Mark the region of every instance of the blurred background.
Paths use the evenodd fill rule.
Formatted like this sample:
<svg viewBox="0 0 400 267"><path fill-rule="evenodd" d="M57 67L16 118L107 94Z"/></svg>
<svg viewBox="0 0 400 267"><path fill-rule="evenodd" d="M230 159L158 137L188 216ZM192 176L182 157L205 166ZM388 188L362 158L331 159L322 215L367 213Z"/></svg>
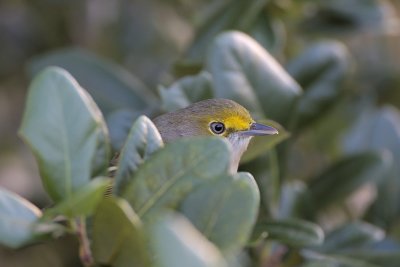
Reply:
<svg viewBox="0 0 400 267"><path fill-rule="evenodd" d="M340 95L330 109L320 118L313 119L313 126L297 132L288 158L285 179L302 181L323 169L346 154L367 150L374 146L386 149L389 156L397 163L400 158L400 46L400 2L392 0L222 0L64 0L1 0L0 5L0 185L20 194L41 207L48 205L49 201L42 188L33 156L17 135L22 116L26 93L33 74L47 62L57 62L74 70L73 74L84 87L98 86L98 72L86 72L85 67L73 62L77 57L88 65L99 61L104 62L121 77L130 76L124 80L147 92L147 99L157 99L159 84L168 86L175 80L186 75L196 74L202 69L208 45L219 32L232 29L243 31L252 36L292 74L296 68L292 61L315 43L324 40L334 40L344 44L349 51L346 66L332 71L345 72ZM370 208L381 188L366 182L360 184L345 200L348 206L344 215L319 219L325 229L331 229L344 219L340 216L361 217ZM400 168L395 166L386 188L390 189L392 196L381 220L371 217L371 221L389 231L394 236L400 239ZM308 79L296 79L305 90L309 86Z"/></svg>

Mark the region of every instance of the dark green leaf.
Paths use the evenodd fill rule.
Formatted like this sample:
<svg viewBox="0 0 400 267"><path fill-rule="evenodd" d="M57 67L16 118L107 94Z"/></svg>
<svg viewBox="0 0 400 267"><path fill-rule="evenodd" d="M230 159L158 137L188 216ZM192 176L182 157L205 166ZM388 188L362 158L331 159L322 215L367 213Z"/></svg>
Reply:
<svg viewBox="0 0 400 267"><path fill-rule="evenodd" d="M315 44L310 47L297 58L288 65L288 71L305 90L297 103L295 112L297 127L303 127L310 123L317 118L322 116L326 110L336 103L344 87L341 86L348 73L351 66L348 51L340 42L328 41Z"/></svg>
<svg viewBox="0 0 400 267"><path fill-rule="evenodd" d="M351 223L345 224L337 229L336 229L328 234L323 245L317 248L319 252L320 251L328 253L333 253L344 250L353 249L357 249L370 243L379 241L383 239L385 235L383 230L373 225L363 222L353 222Z"/></svg>
<svg viewBox="0 0 400 267"><path fill-rule="evenodd" d="M202 267L222 267L226 266L220 253L216 247L205 238L184 218L176 215L172 216L170 215L158 221L152 229L153 245L155 249L157 266L162 267L175 267L179 266Z"/></svg>
<svg viewBox="0 0 400 267"><path fill-rule="evenodd" d="M258 157L274 147L278 144L287 139L290 135L282 126L275 122L270 120L257 120L257 122L267 125L271 126L278 130L280 134L269 136L265 136L253 137L250 143L248 148L243 155L241 159L241 163L245 163L250 161Z"/></svg>
<svg viewBox="0 0 400 267"><path fill-rule="evenodd" d="M264 235L269 239L275 240L282 243L297 247L301 247L318 245L322 243L324 239L324 234L322 229L317 225L313 223L306 221L292 218L292 219L275 220L259 223L256 227L253 234L256 237Z"/></svg>
<svg viewBox="0 0 400 267"><path fill-rule="evenodd" d="M151 158L142 165L135 174L121 194L131 205L141 217L148 216L160 209L176 207L183 198L198 185L203 183L208 180L217 178L227 173L230 164L229 151L229 145L225 140L218 138L196 138L184 139L168 144L162 149L153 154Z"/></svg>
<svg viewBox="0 0 400 267"><path fill-rule="evenodd" d="M141 223L140 220L126 201L122 199L117 199L113 197L103 199L99 205L93 217L93 234L91 247L93 252L94 258L97 263L115 266L113 267L149 266L149 257Z"/></svg>
<svg viewBox="0 0 400 267"><path fill-rule="evenodd" d="M77 80L91 95L106 117L111 112L118 109L125 108L132 109L136 111L144 109L154 102L155 97L140 81L129 72L114 64L98 57L86 51L77 49L64 49L36 58L31 62L29 67L32 76L36 74L46 67L51 66L58 66L64 68L72 74Z"/></svg>
<svg viewBox="0 0 400 267"><path fill-rule="evenodd" d="M345 157L328 168L314 178L309 181L309 190L308 199L303 203L305 208L309 209L310 212L316 211L346 197L356 189L363 184L370 181L377 181L385 175L390 164L391 158L385 153L367 152Z"/></svg>
<svg viewBox="0 0 400 267"><path fill-rule="evenodd" d="M300 266L303 267L380 267L379 265L371 264L365 261L360 260L356 259L342 257L336 256L332 256L328 257L324 257L323 259L312 260Z"/></svg>
<svg viewBox="0 0 400 267"><path fill-rule="evenodd" d="M133 125L128 136L125 144L119 158L118 167L115 177L114 192L118 194L120 193L138 169L139 166L145 161L157 150L163 147L163 141L155 125L145 116L140 116Z"/></svg>
<svg viewBox="0 0 400 267"><path fill-rule="evenodd" d="M221 34L215 40L210 50L207 60L207 66L213 76L215 96L219 98L226 98L234 100L241 104L255 114L259 116L263 114L269 118L285 125L290 117L296 100L301 93L301 88L288 74L271 55L260 46L255 40L243 33L231 31Z"/></svg>
<svg viewBox="0 0 400 267"><path fill-rule="evenodd" d="M104 198L107 188L111 186L111 182L109 178L103 177L95 178L81 188L75 192L69 197L65 199L60 202L55 206L45 211L45 216L63 215L71 218L83 215L87 216L92 214L96 208L99 202Z"/></svg>
<svg viewBox="0 0 400 267"><path fill-rule="evenodd" d="M376 264L385 267L398 267L398 265L400 261L400 251L378 251L371 249L357 250L353 251L349 251L349 252L344 254L344 255L364 261L372 264Z"/></svg>
<svg viewBox="0 0 400 267"><path fill-rule="evenodd" d="M25 199L1 187L0 188L0 242L1 244L11 248L18 248L30 242L35 237L34 225L41 215L41 211L31 203Z"/></svg>
<svg viewBox="0 0 400 267"><path fill-rule="evenodd" d="M393 157L393 162L386 176L380 182L378 186L378 196L368 212L367 219L386 228L393 223L400 214L400 165L396 163L400 162L400 129L399 131L400 115L398 110L393 107L386 106L376 111L363 112L358 121L356 122L344 141L344 149L348 152L353 153L358 151L371 150L376 150L380 151L385 150L390 151Z"/></svg>
<svg viewBox="0 0 400 267"><path fill-rule="evenodd" d="M160 87L159 91L162 102L162 109L169 112L174 111L181 108L185 108L192 103L200 101L205 99L209 99L213 97L212 84L212 80L211 75L207 72L202 72L195 76L188 76L181 79L174 83L168 88Z"/></svg>
<svg viewBox="0 0 400 267"><path fill-rule="evenodd" d="M232 177L228 176L220 177L205 184L200 186L183 200L181 208L182 213L187 217L200 232L212 242L219 247L222 252L228 254L236 252L246 244L258 213L259 201L259 193L257 185L253 177L248 173L239 173Z"/></svg>
<svg viewBox="0 0 400 267"><path fill-rule="evenodd" d="M56 201L71 197L72 193L89 182L92 177L103 175L107 172L109 156L109 149L107 129L101 113L92 99L77 83L69 73L57 67L51 67L42 72L32 83L29 89L25 111L21 128L19 133L32 150L36 157L44 186L51 197Z"/></svg>

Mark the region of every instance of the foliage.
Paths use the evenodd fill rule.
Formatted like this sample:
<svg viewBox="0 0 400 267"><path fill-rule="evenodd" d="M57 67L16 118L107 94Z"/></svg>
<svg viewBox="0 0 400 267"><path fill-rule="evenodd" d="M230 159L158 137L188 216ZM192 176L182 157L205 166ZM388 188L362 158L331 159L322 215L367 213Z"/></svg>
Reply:
<svg viewBox="0 0 400 267"><path fill-rule="evenodd" d="M364 73L369 66L360 66L356 72L353 67L359 63L354 47L346 46L345 31L357 36L367 29L384 34L395 19L389 1L286 1L262 1L233 0L209 2L194 1L205 8L197 18L198 28L192 42L169 74L176 77L165 82L154 75L142 81L125 68L83 49L68 48L35 57L27 67L33 79L28 90L24 115L19 133L36 158L43 184L53 202L52 206L41 211L30 202L0 187L0 244L13 250L34 248L41 242L50 242L72 234L79 240L71 245L76 252L79 246L81 264L88 266L158 266L166 267L189 266L215 267L234 266L372 266L388 267L397 266L400 256L400 169L396 163L400 160L400 118L398 108L391 106L378 107L379 93L370 88L363 90L352 90L356 77L363 77L363 83L373 85L376 81ZM238 174L229 173L230 149L227 141L217 138L196 137L165 144L150 118L163 112L176 110L206 98L230 98L247 107L255 118L279 129L280 135L254 138L242 160ZM128 23L120 23L118 33L128 37L120 46L121 58L129 55L125 45L133 43L125 30ZM375 197L353 203L354 196L372 188L377 192ZM189 14L197 6L177 1L163 1L159 6L172 5L184 7ZM121 4L122 21L131 17L128 9ZM109 166L113 152L120 152L116 166ZM314 12L307 16L298 12L308 8ZM135 44L147 55L151 54L143 45ZM323 40L316 37L329 35L335 39ZM155 92L151 83L162 83ZM152 60L162 62L165 58L155 56Z"/></svg>

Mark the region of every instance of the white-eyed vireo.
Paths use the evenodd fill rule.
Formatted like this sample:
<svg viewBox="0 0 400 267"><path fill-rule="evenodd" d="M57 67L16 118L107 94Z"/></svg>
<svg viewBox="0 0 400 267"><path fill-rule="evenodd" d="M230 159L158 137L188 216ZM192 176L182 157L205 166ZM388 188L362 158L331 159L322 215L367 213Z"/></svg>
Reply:
<svg viewBox="0 0 400 267"><path fill-rule="evenodd" d="M158 129L164 142L169 142L181 137L200 136L220 136L228 139L232 146L232 154L231 171L236 172L238 168L239 162L242 155L247 148L252 136L269 135L277 134L279 132L273 127L257 123L253 120L248 110L234 101L225 99L208 99L193 104L185 108L158 116L153 121Z"/></svg>

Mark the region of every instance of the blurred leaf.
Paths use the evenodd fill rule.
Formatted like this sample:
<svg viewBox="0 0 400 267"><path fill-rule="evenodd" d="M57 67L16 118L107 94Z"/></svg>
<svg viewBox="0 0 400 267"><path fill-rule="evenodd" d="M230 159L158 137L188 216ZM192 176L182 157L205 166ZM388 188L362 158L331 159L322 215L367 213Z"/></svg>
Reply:
<svg viewBox="0 0 400 267"><path fill-rule="evenodd" d="M192 103L207 99L213 98L212 84L212 80L211 75L207 72L204 71L195 76L189 76L182 78L174 83L168 88L160 87L159 92L161 99L162 105L162 109L167 112L174 111L178 109L184 108L188 106Z"/></svg>
<svg viewBox="0 0 400 267"><path fill-rule="evenodd" d="M271 239L292 246L297 247L301 247L312 246L322 244L324 238L324 234L322 229L317 225L313 223L306 221L298 219L292 218L280 220L272 220L264 222L257 224L253 234L254 237L263 236L265 235L267 239Z"/></svg>
<svg viewBox="0 0 400 267"><path fill-rule="evenodd" d="M301 88L287 73L272 56L267 53L255 40L243 33L231 31L221 34L215 40L211 48L207 58L207 66L213 77L215 93L216 98L226 98L234 100L241 104L255 114L261 117L263 113L269 118L278 122L285 126L292 112L296 100L301 93Z"/></svg>
<svg viewBox="0 0 400 267"><path fill-rule="evenodd" d="M261 13L253 25L250 31L250 35L259 43L263 46L265 50L274 55L281 55L282 51L286 45L286 31L284 23L279 19L269 16L272 14L266 13Z"/></svg>
<svg viewBox="0 0 400 267"><path fill-rule="evenodd" d="M60 202L55 206L51 208L46 210L44 215L47 216L63 215L71 218L83 215L87 216L92 214L96 208L98 204L104 197L104 195L107 189L111 184L110 179L105 177L97 177L92 180L87 184L75 192L69 197L65 199Z"/></svg>
<svg viewBox="0 0 400 267"><path fill-rule="evenodd" d="M377 251L372 249L358 250L357 249L354 251L350 251L349 253L345 253L344 255L364 261L372 264L376 264L380 266L387 267L398 267L398 265L400 261L400 251Z"/></svg>
<svg viewBox="0 0 400 267"><path fill-rule="evenodd" d="M393 163L386 176L382 179L378 185L378 196L368 212L367 219L387 229L400 215L400 165L396 163L400 162L400 115L398 110L393 107L386 106L378 110L363 112L359 119L347 135L345 135L344 144L344 150L349 153L353 153L359 151L372 150L376 150L380 151L385 150L390 151L393 157Z"/></svg>
<svg viewBox="0 0 400 267"><path fill-rule="evenodd" d="M378 33L392 31L396 25L397 20L395 8L391 2L385 0L381 1L373 0L325 0L323 1L318 1L318 8L313 12L314 16L308 19L306 26L309 26L309 29L321 31L325 33L329 31L342 32L353 30L361 30L374 31Z"/></svg>
<svg viewBox="0 0 400 267"><path fill-rule="evenodd" d="M25 199L1 187L0 188L0 242L1 244L11 248L18 248L32 241L35 235L34 224L42 214L38 208Z"/></svg>
<svg viewBox="0 0 400 267"><path fill-rule="evenodd" d="M200 186L190 194L183 201L180 209L183 213L203 235L216 245L225 254L229 254L237 252L241 247L245 245L256 219L259 206L259 193L257 185L253 177L248 173L238 173L234 176L223 176L208 182Z"/></svg>
<svg viewBox="0 0 400 267"><path fill-rule="evenodd" d="M303 267L381 267L378 265L371 264L369 263L361 260L349 258L340 257L336 256L332 256L330 257L326 257L323 259L310 261L300 266Z"/></svg>
<svg viewBox="0 0 400 267"><path fill-rule="evenodd" d="M233 29L238 22L238 16L243 15L243 11L251 6L247 0L225 0L216 2L208 7L207 8L208 14L204 15L202 23L196 33L195 37L186 54L187 61L192 62L203 62L210 44L219 33L226 30Z"/></svg>
<svg viewBox="0 0 400 267"><path fill-rule="evenodd" d="M298 204L301 200L301 198L307 189L303 181L294 180L292 181L288 181L284 182L281 186L281 192L279 201L280 201L277 213L277 218L282 219L298 216L301 216L301 212L299 209Z"/></svg>
<svg viewBox="0 0 400 267"><path fill-rule="evenodd" d="M120 109L110 113L106 119L107 124L109 132L111 144L114 151L119 151L122 149L131 128L134 122L138 117L145 112L134 111L127 109Z"/></svg>
<svg viewBox="0 0 400 267"><path fill-rule="evenodd" d="M184 197L197 186L200 185L208 180L217 178L227 173L230 162L229 154L230 149L229 144L224 140L219 138L202 137L183 139L168 144L163 148L154 153L150 159L144 162L124 189L121 194L131 205L138 214L142 218L150 215L160 209L171 208L175 208Z"/></svg>
<svg viewBox="0 0 400 267"><path fill-rule="evenodd" d="M347 223L329 233L326 237L323 245L316 248L319 251L330 253L351 249L358 249L370 243L379 241L383 239L386 233L381 229L373 225L363 222L350 222L352 223Z"/></svg>
<svg viewBox="0 0 400 267"><path fill-rule="evenodd" d="M101 113L92 99L77 83L69 73L57 67L50 67L37 76L30 86L23 121L19 133L24 140L31 148L36 157L44 186L51 197L56 201L71 197L72 193L88 183L92 177L104 175L107 171L109 156L109 149L107 129Z"/></svg>
<svg viewBox="0 0 400 267"><path fill-rule="evenodd" d="M133 109L135 111L144 109L155 102L155 96L135 77L130 73L122 68L106 60L100 58L87 51L76 49L64 49L35 58L29 65L29 70L32 76L36 74L46 67L51 66L58 66L63 68L70 72L75 77L82 87L86 89L91 95L105 116L107 117L110 112L123 108Z"/></svg>
<svg viewBox="0 0 400 267"><path fill-rule="evenodd" d="M226 266L220 253L216 247L199 233L185 218L176 215L174 216L169 215L157 222L152 229L153 245L156 255L157 266L162 267L175 267L179 266L202 267L221 267Z"/></svg>
<svg viewBox="0 0 400 267"><path fill-rule="evenodd" d="M265 136L253 137L250 143L248 148L243 155L241 159L241 163L245 163L255 159L288 138L291 134L285 130L282 126L275 122L270 120L257 120L257 122L267 125L271 126L278 130L280 134L269 136Z"/></svg>
<svg viewBox="0 0 400 267"><path fill-rule="evenodd" d="M370 181L377 181L385 175L390 164L391 158L385 153L366 152L345 157L331 166L309 181L309 188L307 197L309 197L302 207L309 211L314 212L319 210L335 202L343 199L363 184Z"/></svg>
<svg viewBox="0 0 400 267"><path fill-rule="evenodd" d="M124 188L137 170L139 166L151 156L154 152L163 147L163 141L155 125L145 116L141 116L136 120L131 129L119 158L117 171L115 177L115 183L113 189L116 194L119 194Z"/></svg>
<svg viewBox="0 0 400 267"><path fill-rule="evenodd" d="M334 41L327 41L314 44L288 65L287 69L292 76L306 90L297 103L295 112L297 127L303 127L307 125L317 118L321 118L326 110L336 103L342 91L342 83L348 74L351 65L349 55L345 46L338 42Z"/></svg>
<svg viewBox="0 0 400 267"><path fill-rule="evenodd" d="M104 198L99 205L93 217L93 234L91 247L95 261L103 265L111 265L115 267L146 266L150 266L149 257L142 227L140 220L129 205L125 200L112 197Z"/></svg>

